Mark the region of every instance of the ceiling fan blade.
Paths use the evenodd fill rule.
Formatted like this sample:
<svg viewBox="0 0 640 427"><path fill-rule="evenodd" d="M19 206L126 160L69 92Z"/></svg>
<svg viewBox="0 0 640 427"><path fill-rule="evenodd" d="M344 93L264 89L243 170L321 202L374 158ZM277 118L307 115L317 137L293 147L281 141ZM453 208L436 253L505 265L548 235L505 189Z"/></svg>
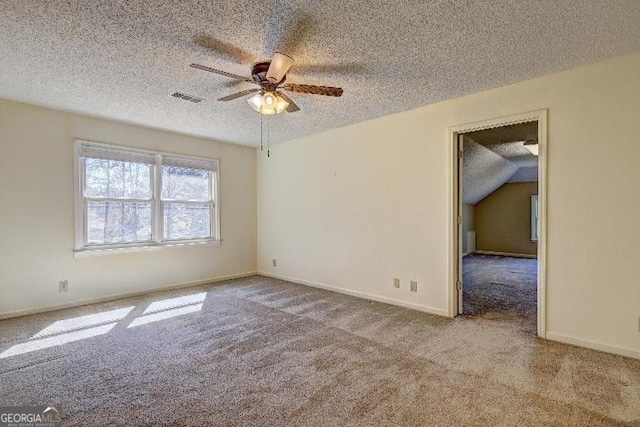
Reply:
<svg viewBox="0 0 640 427"><path fill-rule="evenodd" d="M300 109L286 94L282 92L278 92L278 95L282 97L289 105L287 106L286 111L292 113L300 110Z"/></svg>
<svg viewBox="0 0 640 427"><path fill-rule="evenodd" d="M190 64L190 67L217 74L218 74L235 79L240 80L246 81L251 83L255 83L253 80L248 78L224 71L215 69L198 64L192 63L194 64Z"/></svg>
<svg viewBox="0 0 640 427"><path fill-rule="evenodd" d="M236 87L244 85L245 82L240 80L230 80L224 83L224 87L229 88L236 88Z"/></svg>
<svg viewBox="0 0 640 427"><path fill-rule="evenodd" d="M286 55L276 52L274 55L267 72L266 77L270 82L276 84L280 82L288 71L294 61L293 59Z"/></svg>
<svg viewBox="0 0 640 427"><path fill-rule="evenodd" d="M228 101L233 100L246 95L260 91L262 89L256 88L254 89L249 89L229 95L221 98L217 99L217 101Z"/></svg>
<svg viewBox="0 0 640 427"><path fill-rule="evenodd" d="M320 95L329 96L340 97L343 93L343 89L336 87L321 86L301 84L288 84L283 87L283 89L294 92Z"/></svg>

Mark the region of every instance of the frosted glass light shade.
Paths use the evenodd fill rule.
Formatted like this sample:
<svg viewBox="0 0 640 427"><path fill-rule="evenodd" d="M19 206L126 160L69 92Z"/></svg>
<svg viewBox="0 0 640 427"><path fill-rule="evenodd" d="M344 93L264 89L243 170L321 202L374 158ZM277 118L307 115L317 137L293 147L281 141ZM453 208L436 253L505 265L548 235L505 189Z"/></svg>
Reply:
<svg viewBox="0 0 640 427"><path fill-rule="evenodd" d="M248 104L256 111L262 114L269 115L278 114L285 110L289 104L289 103L279 96L277 92L266 92L262 94L257 93L247 99Z"/></svg>
<svg viewBox="0 0 640 427"><path fill-rule="evenodd" d="M259 93L257 93L247 99L248 104L255 110L258 112L260 112L262 105L262 95Z"/></svg>
<svg viewBox="0 0 640 427"><path fill-rule="evenodd" d="M277 101L275 109L275 113L278 114L285 110L289 105L289 103L282 98L282 97L278 95L277 97Z"/></svg>
<svg viewBox="0 0 640 427"><path fill-rule="evenodd" d="M277 101L277 98L275 94L270 92L265 92L262 97L262 107L265 108L270 109L274 109L276 105Z"/></svg>

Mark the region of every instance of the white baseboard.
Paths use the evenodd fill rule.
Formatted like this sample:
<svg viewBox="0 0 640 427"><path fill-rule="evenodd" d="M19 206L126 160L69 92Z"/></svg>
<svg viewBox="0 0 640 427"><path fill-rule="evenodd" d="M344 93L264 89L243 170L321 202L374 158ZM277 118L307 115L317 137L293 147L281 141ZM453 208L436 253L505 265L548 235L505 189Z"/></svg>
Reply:
<svg viewBox="0 0 640 427"><path fill-rule="evenodd" d="M546 332L546 339L563 343L591 349L619 355L633 358L640 359L640 351L623 347L619 347L593 341L576 338L554 332Z"/></svg>
<svg viewBox="0 0 640 427"><path fill-rule="evenodd" d="M252 276L258 273L254 271L243 273L185 282L173 284L137 291L110 295L102 297L81 300L48 306L44 306L0 313L0 320L28 315L41 313L92 304L139 296L155 292L179 289L193 287L206 284L219 282L234 279Z"/></svg>
<svg viewBox="0 0 640 427"><path fill-rule="evenodd" d="M510 253L504 252L490 251L480 250L476 250L472 253L480 255L490 255L503 256L510 257L527 258L536 259L538 255L524 254Z"/></svg>
<svg viewBox="0 0 640 427"><path fill-rule="evenodd" d="M448 311L424 305L404 301L359 291L355 291L339 287L321 283L309 281L283 275L268 272L258 271L257 274L264 276L278 279L313 287L327 290L343 294L361 298L403 307L408 308L427 313L445 317L449 317Z"/></svg>

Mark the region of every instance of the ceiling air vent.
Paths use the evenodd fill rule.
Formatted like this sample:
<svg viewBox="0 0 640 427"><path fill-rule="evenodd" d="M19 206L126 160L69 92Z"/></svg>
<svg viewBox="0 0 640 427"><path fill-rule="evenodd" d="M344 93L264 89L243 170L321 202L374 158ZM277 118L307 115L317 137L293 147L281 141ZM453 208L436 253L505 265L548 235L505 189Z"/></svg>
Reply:
<svg viewBox="0 0 640 427"><path fill-rule="evenodd" d="M186 94L178 92L174 92L169 96L192 102L193 103L199 103L204 100L201 98Z"/></svg>

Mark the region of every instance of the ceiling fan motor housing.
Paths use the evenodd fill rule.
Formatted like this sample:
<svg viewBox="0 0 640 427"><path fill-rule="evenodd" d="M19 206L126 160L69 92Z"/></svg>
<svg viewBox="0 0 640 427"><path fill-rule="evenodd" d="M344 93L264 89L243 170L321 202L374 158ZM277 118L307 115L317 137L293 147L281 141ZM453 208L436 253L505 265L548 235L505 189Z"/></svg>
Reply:
<svg viewBox="0 0 640 427"><path fill-rule="evenodd" d="M261 85L264 89L271 90L275 90L278 85L282 83L286 80L286 73L279 82L272 82L267 79L266 75L270 66L271 62L261 62L253 65L252 70L252 76L255 82Z"/></svg>

